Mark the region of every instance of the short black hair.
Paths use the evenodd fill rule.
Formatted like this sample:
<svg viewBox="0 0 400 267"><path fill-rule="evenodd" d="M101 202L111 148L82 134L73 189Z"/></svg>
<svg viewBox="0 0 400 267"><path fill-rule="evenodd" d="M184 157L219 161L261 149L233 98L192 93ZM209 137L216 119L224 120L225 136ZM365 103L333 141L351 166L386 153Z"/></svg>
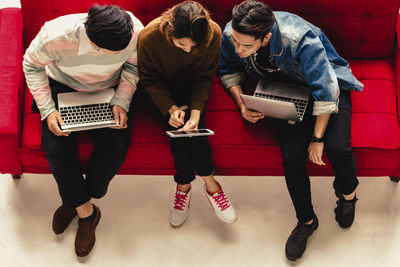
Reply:
<svg viewBox="0 0 400 267"><path fill-rule="evenodd" d="M273 26L275 22L275 18L272 9L266 4L262 2L254 0L247 0L238 5L233 8L232 15L232 28L242 34L254 36L255 39L262 39L269 33Z"/></svg>
<svg viewBox="0 0 400 267"><path fill-rule="evenodd" d="M127 47L132 37L133 27L133 23L130 16L123 8L113 5L105 5L103 6L95 5L90 8L84 26L85 24L86 33L90 40L98 47L114 51L120 51Z"/></svg>

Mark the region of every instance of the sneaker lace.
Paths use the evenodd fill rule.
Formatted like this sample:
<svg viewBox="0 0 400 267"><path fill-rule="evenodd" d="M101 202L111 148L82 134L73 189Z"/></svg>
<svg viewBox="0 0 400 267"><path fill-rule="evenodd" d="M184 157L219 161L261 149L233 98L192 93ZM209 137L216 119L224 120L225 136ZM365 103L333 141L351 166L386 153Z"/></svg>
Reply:
<svg viewBox="0 0 400 267"><path fill-rule="evenodd" d="M300 223L298 223L298 224L294 230L293 229L292 236L293 240L300 241L304 241L304 239L308 237L309 233L309 228L307 226Z"/></svg>
<svg viewBox="0 0 400 267"><path fill-rule="evenodd" d="M215 194L212 196L214 200L217 204L221 210L222 211L226 210L230 205L229 201L223 191L220 193Z"/></svg>
<svg viewBox="0 0 400 267"><path fill-rule="evenodd" d="M180 210L184 210L186 203L187 194L182 193L178 192L175 195L174 208Z"/></svg>

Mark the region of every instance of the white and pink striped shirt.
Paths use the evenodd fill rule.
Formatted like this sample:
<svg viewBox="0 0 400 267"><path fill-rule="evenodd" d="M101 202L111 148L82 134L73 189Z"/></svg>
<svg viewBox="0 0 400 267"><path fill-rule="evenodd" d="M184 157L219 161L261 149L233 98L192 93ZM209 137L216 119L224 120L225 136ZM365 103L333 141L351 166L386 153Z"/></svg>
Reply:
<svg viewBox="0 0 400 267"><path fill-rule="evenodd" d="M133 22L134 32L128 46L118 54L109 54L95 48L87 37L84 25L87 13L62 16L50 21L46 22L28 48L25 53L23 63L23 68L28 86L38 106L43 121L51 113L56 110L54 101L52 100L48 77L66 85L78 91L93 92L106 89L118 85L110 104L120 106L128 111L138 80L137 55L137 46L138 34L143 28L142 24L132 13L128 12Z"/></svg>

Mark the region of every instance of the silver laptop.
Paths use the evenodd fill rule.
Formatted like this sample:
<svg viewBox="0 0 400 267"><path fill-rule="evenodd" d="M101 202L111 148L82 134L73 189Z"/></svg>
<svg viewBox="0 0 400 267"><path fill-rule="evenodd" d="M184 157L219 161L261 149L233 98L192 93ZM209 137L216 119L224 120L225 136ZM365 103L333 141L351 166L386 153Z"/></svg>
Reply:
<svg viewBox="0 0 400 267"><path fill-rule="evenodd" d="M260 80L257 85L257 86L253 96L239 94L246 108L261 112L264 116L281 119L288 120L289 123L301 122L303 118L312 89L308 85L294 83L276 82L264 80Z"/></svg>
<svg viewBox="0 0 400 267"><path fill-rule="evenodd" d="M87 130L108 127L117 126L110 104L111 99L115 93L115 89L108 89L94 93L77 92L63 93L57 94L58 100L59 111L63 120L66 124L61 127L62 131L67 132Z"/></svg>

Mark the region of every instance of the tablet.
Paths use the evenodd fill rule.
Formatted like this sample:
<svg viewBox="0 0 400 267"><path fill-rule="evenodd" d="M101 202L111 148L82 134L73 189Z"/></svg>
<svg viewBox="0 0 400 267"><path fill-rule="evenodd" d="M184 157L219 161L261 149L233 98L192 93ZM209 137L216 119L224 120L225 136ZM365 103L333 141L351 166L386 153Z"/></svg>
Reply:
<svg viewBox="0 0 400 267"><path fill-rule="evenodd" d="M180 130L174 131L166 131L167 135L173 138L180 137L189 137L202 136L213 135L214 133L212 130L208 129L195 129L197 130L192 130L184 131Z"/></svg>

